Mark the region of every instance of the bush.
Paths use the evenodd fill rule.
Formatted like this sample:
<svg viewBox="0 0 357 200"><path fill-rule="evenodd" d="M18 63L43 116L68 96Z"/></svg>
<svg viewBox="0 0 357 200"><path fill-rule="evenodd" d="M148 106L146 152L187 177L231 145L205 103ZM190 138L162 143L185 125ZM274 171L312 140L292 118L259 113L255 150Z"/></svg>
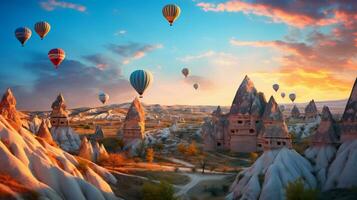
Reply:
<svg viewBox="0 0 357 200"><path fill-rule="evenodd" d="M100 164L103 165L107 165L112 167L113 168L120 166L122 166L122 163L124 163L125 159L123 156L124 155L112 153L108 155L108 157L102 160L100 160Z"/></svg>
<svg viewBox="0 0 357 200"><path fill-rule="evenodd" d="M193 142L188 146L187 150L187 154L191 156L197 155L198 152L197 147L195 142Z"/></svg>
<svg viewBox="0 0 357 200"><path fill-rule="evenodd" d="M181 154L185 154L186 152L186 146L183 144L181 143L177 145L177 149Z"/></svg>
<svg viewBox="0 0 357 200"><path fill-rule="evenodd" d="M164 181L161 181L158 185L150 183L145 183L142 188L143 198L143 200L175 200L178 198L174 197L174 189L172 185Z"/></svg>
<svg viewBox="0 0 357 200"><path fill-rule="evenodd" d="M154 155L155 153L153 148L148 148L146 151L146 158L147 162L151 162L149 163L153 162L154 158Z"/></svg>
<svg viewBox="0 0 357 200"><path fill-rule="evenodd" d="M289 183L285 189L286 195L286 199L289 200L313 200L318 199L318 191L315 189L308 189L304 187L304 182L300 179L295 180L297 181L291 182Z"/></svg>

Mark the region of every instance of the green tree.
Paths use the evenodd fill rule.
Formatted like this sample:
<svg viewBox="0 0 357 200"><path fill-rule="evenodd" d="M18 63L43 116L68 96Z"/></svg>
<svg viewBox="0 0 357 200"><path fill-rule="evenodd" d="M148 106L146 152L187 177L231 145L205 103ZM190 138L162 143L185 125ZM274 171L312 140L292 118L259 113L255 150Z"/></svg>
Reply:
<svg viewBox="0 0 357 200"><path fill-rule="evenodd" d="M303 180L299 179L295 180L297 181L291 182L289 183L285 189L286 195L286 199L289 200L314 200L318 199L318 194L319 196L318 190L314 189L309 189L304 187L304 183Z"/></svg>
<svg viewBox="0 0 357 200"><path fill-rule="evenodd" d="M174 189L172 185L164 181L161 181L160 184L145 183L142 188L143 200L177 200L176 196L175 198L174 195Z"/></svg>

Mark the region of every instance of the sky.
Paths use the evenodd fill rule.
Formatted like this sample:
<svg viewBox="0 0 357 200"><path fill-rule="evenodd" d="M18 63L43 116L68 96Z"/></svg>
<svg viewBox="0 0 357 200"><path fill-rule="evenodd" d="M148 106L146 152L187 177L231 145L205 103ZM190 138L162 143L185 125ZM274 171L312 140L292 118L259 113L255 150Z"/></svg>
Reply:
<svg viewBox="0 0 357 200"><path fill-rule="evenodd" d="M264 92L267 99L273 94L278 103L289 103L288 98L282 99L279 92L296 93L297 97L296 102L306 102L312 99L319 101L346 99L357 76L357 1L317 0L172 0L104 0L10 0L0 2L0 53L0 91L10 87L18 100L18 108L24 110L49 110L51 104L59 93L63 94L69 107L100 106L97 96L102 90L111 96L108 104L129 102L137 95L127 79L135 69L143 69L151 71L154 77L154 81L144 94L143 103L173 105L179 104L200 105L230 105L237 90L245 75L250 77L258 90ZM162 15L162 7L169 3L176 3L181 9L181 14L171 28ZM51 48L62 48L66 53L65 60L56 71L46 55ZM32 28L32 36L23 48L16 38L14 34L15 29L24 26ZM40 40L33 28L37 21L46 21L51 24L51 30L44 40ZM190 68L190 75L186 80L180 72L183 67ZM281 86L277 93L272 88L273 83L277 83ZM193 89L194 82L200 85L198 90Z"/></svg>

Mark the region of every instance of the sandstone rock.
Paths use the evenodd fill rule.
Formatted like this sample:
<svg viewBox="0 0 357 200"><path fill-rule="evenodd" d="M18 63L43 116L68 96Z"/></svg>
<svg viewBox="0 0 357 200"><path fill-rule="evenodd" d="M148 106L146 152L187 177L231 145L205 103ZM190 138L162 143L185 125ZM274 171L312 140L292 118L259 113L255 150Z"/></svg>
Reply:
<svg viewBox="0 0 357 200"><path fill-rule="evenodd" d="M315 103L314 100L311 100L307 106L305 108L305 118L316 118L318 115L318 111Z"/></svg>
<svg viewBox="0 0 357 200"><path fill-rule="evenodd" d="M335 144L339 143L339 137L338 126L334 120L330 111L328 107L324 105L322 112L321 120L317 130L315 134L312 137L312 143L316 145Z"/></svg>
<svg viewBox="0 0 357 200"><path fill-rule="evenodd" d="M89 140L93 141L97 141L103 139L104 137L104 133L101 127L102 126L97 125L95 130L94 134L88 136L89 138Z"/></svg>
<svg viewBox="0 0 357 200"><path fill-rule="evenodd" d="M300 116L300 112L297 106L295 105L294 105L291 111L291 117L294 118L299 118Z"/></svg>
<svg viewBox="0 0 357 200"><path fill-rule="evenodd" d="M40 126L42 122L42 120L36 115L34 115L31 120L30 122L29 120L29 129L33 134L37 134L39 130Z"/></svg>
<svg viewBox="0 0 357 200"><path fill-rule="evenodd" d="M294 150L286 148L265 151L256 161L251 167L245 169L238 174L230 190L231 192L226 199L246 199L253 200L257 199L264 200L268 200L272 199L277 200L281 200L285 199L285 188L289 182L292 182L300 178L305 181L304 182L307 188L316 188L316 180L312 173L313 169L310 163L303 157Z"/></svg>
<svg viewBox="0 0 357 200"><path fill-rule="evenodd" d="M342 117L340 126L341 128L341 141L343 142L357 139L357 77L356 80L352 89L348 102L347 102L345 110Z"/></svg>
<svg viewBox="0 0 357 200"><path fill-rule="evenodd" d="M55 143L49 130L45 121L43 119L39 128L39 130L37 134L37 136L42 138L43 139L48 143L50 144L54 144Z"/></svg>
<svg viewBox="0 0 357 200"><path fill-rule="evenodd" d="M145 124L145 111L138 98L135 98L132 103L128 111L124 122L123 131L123 139L128 142L132 140L138 139L142 139L144 138Z"/></svg>
<svg viewBox="0 0 357 200"><path fill-rule="evenodd" d="M22 121L17 110L16 109L16 100L10 88L9 87L3 96L2 99L0 103L0 115L2 115L9 123L12 127L18 131L21 129L22 125Z"/></svg>
<svg viewBox="0 0 357 200"><path fill-rule="evenodd" d="M78 155L81 157L90 161L95 161L95 157L93 148L90 142L88 141L86 137L85 136L82 140Z"/></svg>

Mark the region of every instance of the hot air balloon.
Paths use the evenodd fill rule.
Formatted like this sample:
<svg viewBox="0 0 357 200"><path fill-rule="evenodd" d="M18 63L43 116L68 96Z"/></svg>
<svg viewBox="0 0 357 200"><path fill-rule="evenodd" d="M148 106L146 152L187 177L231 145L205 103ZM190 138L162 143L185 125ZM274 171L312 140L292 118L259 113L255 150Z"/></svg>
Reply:
<svg viewBox="0 0 357 200"><path fill-rule="evenodd" d="M64 50L59 48L54 48L56 49L53 49L48 52L48 56L51 61L55 66L56 70L58 68L61 63L64 59L65 58L65 54Z"/></svg>
<svg viewBox="0 0 357 200"><path fill-rule="evenodd" d="M279 89L279 85L277 84L273 84L273 88L275 91L276 93Z"/></svg>
<svg viewBox="0 0 357 200"><path fill-rule="evenodd" d="M47 35L51 28L50 24L49 23L45 21L40 21L42 22L37 22L34 26L34 28L37 34L40 36L41 40Z"/></svg>
<svg viewBox="0 0 357 200"><path fill-rule="evenodd" d="M286 95L285 92L282 92L281 95L282 98L285 98Z"/></svg>
<svg viewBox="0 0 357 200"><path fill-rule="evenodd" d="M104 104L109 100L109 95L103 92L99 93L98 97L100 101Z"/></svg>
<svg viewBox="0 0 357 200"><path fill-rule="evenodd" d="M182 72L182 73L185 77L186 79L189 73L189 69L187 68L183 68L181 72Z"/></svg>
<svg viewBox="0 0 357 200"><path fill-rule="evenodd" d="M179 16L181 11L179 7L177 5L173 4L169 4L165 6L162 10L163 15L170 24L171 27L173 23Z"/></svg>
<svg viewBox="0 0 357 200"><path fill-rule="evenodd" d="M294 101L296 98L296 94L295 93L291 93L290 95L289 93L289 97L292 102L294 102Z"/></svg>
<svg viewBox="0 0 357 200"><path fill-rule="evenodd" d="M31 37L32 33L32 32L29 28L25 27L20 27L15 30L15 35L18 40L19 40L22 45L23 47L24 45L29 38Z"/></svg>
<svg viewBox="0 0 357 200"><path fill-rule="evenodd" d="M197 84L196 82L193 86L195 90L197 90L199 86L198 82Z"/></svg>
<svg viewBox="0 0 357 200"><path fill-rule="evenodd" d="M132 72L130 76L130 82L132 86L137 92L140 96L140 98L144 97L142 96L145 91L150 84L153 80L153 76L152 76L151 72L144 70L137 70L133 72Z"/></svg>

